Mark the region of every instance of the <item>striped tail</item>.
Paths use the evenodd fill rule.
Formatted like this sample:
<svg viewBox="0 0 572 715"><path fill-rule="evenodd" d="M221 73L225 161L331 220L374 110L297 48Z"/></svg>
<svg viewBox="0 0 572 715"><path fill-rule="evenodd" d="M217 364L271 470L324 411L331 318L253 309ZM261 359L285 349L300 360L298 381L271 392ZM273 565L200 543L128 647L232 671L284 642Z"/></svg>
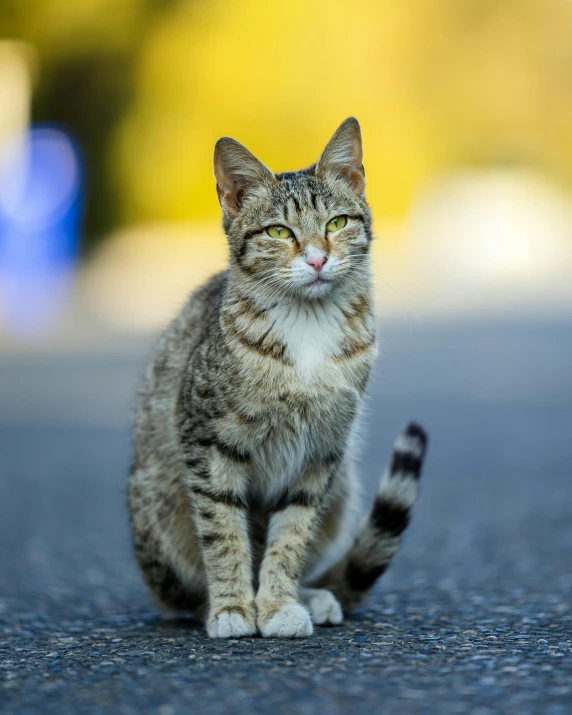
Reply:
<svg viewBox="0 0 572 715"><path fill-rule="evenodd" d="M395 443L391 463L384 473L371 511L365 519L349 552L320 579L317 586L332 591L345 611L355 608L365 597L376 581L384 572L400 546L401 536L409 522L411 509L417 497L419 479L428 441L425 431L415 423L411 423Z"/></svg>

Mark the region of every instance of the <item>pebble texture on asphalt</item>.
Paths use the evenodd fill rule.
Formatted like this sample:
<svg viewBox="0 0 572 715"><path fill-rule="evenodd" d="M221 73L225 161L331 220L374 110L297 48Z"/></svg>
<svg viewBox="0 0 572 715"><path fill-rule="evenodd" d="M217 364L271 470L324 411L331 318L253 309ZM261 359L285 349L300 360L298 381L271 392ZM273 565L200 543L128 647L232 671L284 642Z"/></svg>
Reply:
<svg viewBox="0 0 572 715"><path fill-rule="evenodd" d="M397 431L412 417L426 425L432 439L421 494L403 550L366 605L338 628L318 629L314 637L301 641L253 640L209 641L194 620L162 618L147 595L134 566L126 518L124 482L130 456L129 433L124 424L141 354L2 359L0 367L0 712L21 714L134 713L298 713L498 713L562 715L572 712L572 383L569 359L572 347L572 325L563 323L515 324L429 325L411 330L390 326L383 332L382 360L372 389L362 471L370 494Z"/></svg>

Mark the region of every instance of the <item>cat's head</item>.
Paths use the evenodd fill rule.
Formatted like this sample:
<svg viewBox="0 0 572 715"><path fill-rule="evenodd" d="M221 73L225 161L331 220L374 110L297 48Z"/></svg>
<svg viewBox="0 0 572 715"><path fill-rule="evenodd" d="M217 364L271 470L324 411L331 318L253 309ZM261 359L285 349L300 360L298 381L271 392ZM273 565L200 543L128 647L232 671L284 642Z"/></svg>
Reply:
<svg viewBox="0 0 572 715"><path fill-rule="evenodd" d="M225 137L217 142L214 154L214 166L219 200L224 214L224 227L229 240L232 269L263 295L276 298L291 295L306 299L322 298L338 286L357 284L369 279L368 257L371 238L371 214L364 196L365 174L362 162L362 144L359 123L355 118L349 118L340 125L316 164L302 171L275 174L241 144L233 139Z"/></svg>

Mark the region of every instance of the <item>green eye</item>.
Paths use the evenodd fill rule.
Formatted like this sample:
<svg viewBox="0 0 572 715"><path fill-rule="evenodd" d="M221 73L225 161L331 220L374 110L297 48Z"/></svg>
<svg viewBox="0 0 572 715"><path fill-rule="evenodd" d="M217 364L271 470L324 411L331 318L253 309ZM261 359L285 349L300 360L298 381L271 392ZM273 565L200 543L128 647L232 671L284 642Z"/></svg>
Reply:
<svg viewBox="0 0 572 715"><path fill-rule="evenodd" d="M273 238L279 238L283 239L288 238L292 236L292 232L289 228L279 225L271 226L266 229L267 234Z"/></svg>
<svg viewBox="0 0 572 715"><path fill-rule="evenodd" d="M347 216L339 216L330 220L326 225L326 229L329 233L333 233L338 231L345 227L347 223Z"/></svg>

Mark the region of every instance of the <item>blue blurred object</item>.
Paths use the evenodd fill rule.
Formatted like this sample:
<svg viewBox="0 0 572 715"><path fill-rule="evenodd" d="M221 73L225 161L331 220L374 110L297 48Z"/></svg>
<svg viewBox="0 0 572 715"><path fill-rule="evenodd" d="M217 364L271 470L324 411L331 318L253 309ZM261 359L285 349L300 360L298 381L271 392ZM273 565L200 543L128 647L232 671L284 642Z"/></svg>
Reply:
<svg viewBox="0 0 572 715"><path fill-rule="evenodd" d="M63 131L50 127L37 127L16 142L0 148L0 158L2 162L0 177L0 319L3 329L19 337L33 337L47 332L69 301L78 258L82 205L82 174L80 156L76 145Z"/></svg>

